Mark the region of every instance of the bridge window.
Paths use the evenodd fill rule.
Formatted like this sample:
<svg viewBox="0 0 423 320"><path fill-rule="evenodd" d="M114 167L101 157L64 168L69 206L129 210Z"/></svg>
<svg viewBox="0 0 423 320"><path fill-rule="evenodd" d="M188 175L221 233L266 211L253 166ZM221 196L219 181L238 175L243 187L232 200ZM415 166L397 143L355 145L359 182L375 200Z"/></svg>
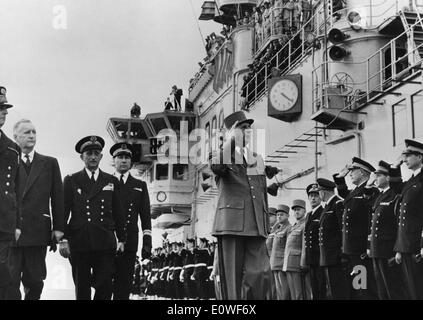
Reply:
<svg viewBox="0 0 423 320"><path fill-rule="evenodd" d="M413 138L419 138L423 137L423 125L421 120L423 119L423 91L419 91L418 93L412 96L412 103L413 125Z"/></svg>
<svg viewBox="0 0 423 320"><path fill-rule="evenodd" d="M224 114L223 109L222 109L219 114L219 129L222 129L224 126Z"/></svg>
<svg viewBox="0 0 423 320"><path fill-rule="evenodd" d="M152 124L157 135L162 129L166 129L167 127L166 123L163 117L158 118L152 119L151 120Z"/></svg>
<svg viewBox="0 0 423 320"><path fill-rule="evenodd" d="M169 172L169 168L168 164L157 164L156 167L156 180L167 180L168 178Z"/></svg>
<svg viewBox="0 0 423 320"><path fill-rule="evenodd" d="M407 101L403 100L392 106L393 131L393 146L396 146L406 139L408 135L407 116L407 109L406 102Z"/></svg>
<svg viewBox="0 0 423 320"><path fill-rule="evenodd" d="M174 164L173 167L173 178L174 180L187 181L189 178L188 165L186 164Z"/></svg>

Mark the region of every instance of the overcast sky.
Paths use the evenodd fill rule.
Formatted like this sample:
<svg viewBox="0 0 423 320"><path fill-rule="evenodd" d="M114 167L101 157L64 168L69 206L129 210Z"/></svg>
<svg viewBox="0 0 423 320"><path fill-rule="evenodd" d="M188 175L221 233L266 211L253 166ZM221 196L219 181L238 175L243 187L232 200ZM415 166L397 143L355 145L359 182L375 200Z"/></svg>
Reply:
<svg viewBox="0 0 423 320"><path fill-rule="evenodd" d="M6 124L2 129L11 138L13 123L22 118L32 119L38 130L38 143L36 149L41 153L58 157L64 175L82 169L82 164L74 150L75 143L84 136L92 134L100 135L106 139L106 155L112 143L106 132L107 119L111 117L128 115L131 107L135 101L142 107L142 114L163 111L163 103L175 83L187 93L188 81L199 69L197 62L206 57L197 24L203 1L199 0L61 0L2 0L0 14L0 85L7 88L7 98L15 107L10 109ZM204 36L221 29L219 25L212 21L199 23ZM57 29L58 24L63 27L62 8L66 10L67 29ZM106 171L112 170L108 165L110 159L107 155L102 166ZM195 11L194 15L190 2L191 1Z"/></svg>

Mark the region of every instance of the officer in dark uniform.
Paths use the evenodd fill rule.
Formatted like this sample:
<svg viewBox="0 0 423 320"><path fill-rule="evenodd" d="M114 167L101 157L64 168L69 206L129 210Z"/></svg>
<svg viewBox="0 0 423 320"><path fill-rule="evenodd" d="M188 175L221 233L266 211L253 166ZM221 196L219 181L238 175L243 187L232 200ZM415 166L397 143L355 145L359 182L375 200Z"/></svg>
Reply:
<svg viewBox="0 0 423 320"><path fill-rule="evenodd" d="M165 251L165 245L164 243L159 255L158 269L157 278L157 296L163 298L165 290L164 285L164 281L163 274L165 267L165 262L166 258Z"/></svg>
<svg viewBox="0 0 423 320"><path fill-rule="evenodd" d="M324 269L326 288L327 289L326 296L327 299L333 299L337 300L349 298L349 284L346 275L346 271L343 267L341 262L342 230L342 225L343 203L342 199L335 194L334 190L336 186L334 182L320 177L317 181L319 188L320 197L325 203L319 222L319 242L320 254L319 265Z"/></svg>
<svg viewBox="0 0 423 320"><path fill-rule="evenodd" d="M194 258L194 269L193 274L191 277L192 280L195 281L198 297L201 299L207 299L207 274L208 276L207 269L207 264L209 260L209 254L207 249L208 241L206 238L200 238L199 244L199 248L196 250Z"/></svg>
<svg viewBox="0 0 423 320"><path fill-rule="evenodd" d="M159 265L159 256L160 248L155 248L153 254L153 256L151 260L151 270L149 275L147 279L148 281L147 295L152 296L157 296L158 289L157 288L157 284Z"/></svg>
<svg viewBox="0 0 423 320"><path fill-rule="evenodd" d="M102 158L102 150L104 146L104 140L97 136L89 136L80 140L75 147L85 164L85 168L81 171L65 177L64 182L65 210L65 221L68 221L63 239L60 243L60 252L63 257L70 257L71 262L77 300L91 300L91 286L95 288L94 300L108 300L112 298L113 285L114 259L117 251L123 251L126 238L126 234L124 230L124 217L120 201L119 182L114 176L102 172L99 168L99 164Z"/></svg>
<svg viewBox="0 0 423 320"><path fill-rule="evenodd" d="M359 158L353 157L351 165L347 165L340 173L333 176L337 186L338 194L345 199L343 203L344 209L342 223L342 251L348 263L348 272L351 276L351 299L377 299L376 286L373 276L372 264L366 253L367 249L367 239L370 226L371 209L374 201L374 197L378 195L379 191L373 187L372 197L368 197L365 192L366 184L369 179L370 175L375 169L371 164ZM367 285L360 288L356 288L352 287L354 277L357 275L356 266L364 266L367 271ZM348 191L345 180L345 177L349 172L351 181L357 188Z"/></svg>
<svg viewBox="0 0 423 320"><path fill-rule="evenodd" d="M195 239L191 238L187 238L186 243L187 249L185 253L185 258L183 264L183 268L181 273L180 278L184 285L185 296L189 299L193 299L197 297L195 284L191 277L193 273L194 269L194 257Z"/></svg>
<svg viewBox="0 0 423 320"><path fill-rule="evenodd" d="M172 298L175 299L182 299L183 297L183 287L181 282L180 281L180 276L182 269L183 263L181 254L181 250L183 246L184 245L180 242L174 242L173 244L173 248L172 271L170 277L170 285L172 289Z"/></svg>
<svg viewBox="0 0 423 320"><path fill-rule="evenodd" d="M398 188L397 186L401 180L401 172L399 168L391 168L390 164L384 161L380 161L377 169L368 181L365 191L372 198L374 189L370 187L374 185L381 191L373 203L372 210L372 218L368 244L367 254L372 260L378 296L380 300L393 299L397 300L405 298L404 286L399 275L400 269L393 261L394 253L393 248L395 243L397 231L397 219L395 211L395 204L398 196L397 192Z"/></svg>
<svg viewBox="0 0 423 320"><path fill-rule="evenodd" d="M207 265L208 274L207 275L208 283L207 281L208 293L208 298L211 299L215 299L216 297L215 292L214 281L212 275L214 262L215 256L215 242L211 242L209 245L209 259Z"/></svg>
<svg viewBox="0 0 423 320"><path fill-rule="evenodd" d="M312 300L320 300L325 299L326 293L323 268L319 264L320 253L319 244L319 225L320 219L323 209L319 192L319 187L317 183L312 183L305 189L312 209L312 211L307 214L304 231L304 244L303 248L302 261L301 265L308 269L309 276L312 295Z"/></svg>
<svg viewBox="0 0 423 320"><path fill-rule="evenodd" d="M409 299L423 299L423 276L422 267L417 263L416 258L423 256L423 240L422 236L423 226L423 175L422 171L423 153L423 144L409 139L405 140L406 149L402 153L403 159L399 160L393 167L399 168L403 161L409 170L413 172L412 177L399 188L400 192L400 198L398 203L399 213L398 232L394 248L396 261L402 264L402 277L405 281L407 293Z"/></svg>
<svg viewBox="0 0 423 320"><path fill-rule="evenodd" d="M7 292L12 284L11 269L11 247L14 242L18 240L21 232L21 223L20 210L18 205L17 196L19 188L18 178L20 158L21 152L19 146L7 137L1 129L0 132L0 300L8 299ZM0 128L4 125L9 108L14 107L6 100L6 89L0 86Z"/></svg>
<svg viewBox="0 0 423 320"><path fill-rule="evenodd" d="M124 229L126 233L125 251L116 256L116 271L114 277L114 285L113 300L128 300L134 271L135 259L138 248L138 241L139 237L138 222L140 217L143 235L141 260L149 259L151 254L151 227L150 204L149 196L147 186L145 182L135 178L131 175L130 170L132 166L132 157L134 153L132 145L125 143L116 143L110 150L116 170L115 177L119 179L120 187L121 202L125 218L125 224Z"/></svg>

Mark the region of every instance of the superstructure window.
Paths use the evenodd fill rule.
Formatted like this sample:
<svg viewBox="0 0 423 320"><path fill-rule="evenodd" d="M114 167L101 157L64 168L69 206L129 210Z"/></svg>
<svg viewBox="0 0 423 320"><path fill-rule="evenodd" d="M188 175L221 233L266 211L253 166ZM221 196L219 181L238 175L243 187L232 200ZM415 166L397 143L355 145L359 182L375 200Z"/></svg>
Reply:
<svg viewBox="0 0 423 320"><path fill-rule="evenodd" d="M188 165L186 164L174 164L173 167L173 180L187 181L189 178Z"/></svg>
<svg viewBox="0 0 423 320"><path fill-rule="evenodd" d="M399 144L407 138L408 132L408 128L407 109L406 102L407 101L403 100L392 106L393 131L393 147Z"/></svg>
<svg viewBox="0 0 423 320"><path fill-rule="evenodd" d="M157 164L156 167L156 180L167 180L168 178L169 172L169 168L168 164Z"/></svg>
<svg viewBox="0 0 423 320"><path fill-rule="evenodd" d="M422 121L423 117L423 91L421 91L416 94L412 96L412 104L413 126L413 138L418 138L423 137L423 125Z"/></svg>

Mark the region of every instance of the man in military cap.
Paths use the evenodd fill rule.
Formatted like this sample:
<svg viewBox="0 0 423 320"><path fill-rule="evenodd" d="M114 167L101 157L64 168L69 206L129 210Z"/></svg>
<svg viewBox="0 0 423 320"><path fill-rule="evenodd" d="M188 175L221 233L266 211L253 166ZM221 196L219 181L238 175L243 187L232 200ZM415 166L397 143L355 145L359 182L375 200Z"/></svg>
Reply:
<svg viewBox="0 0 423 320"><path fill-rule="evenodd" d="M304 274L301 269L301 258L303 235L305 223L306 205L304 200L296 199L298 200L294 200L291 208L294 212L295 217L297 221L294 225L289 228L287 236L284 258L283 271L286 271L287 280L292 301L293 300L305 300L310 298L307 291Z"/></svg>
<svg viewBox="0 0 423 320"><path fill-rule="evenodd" d="M247 119L243 111L237 111L224 119L224 123L227 130L227 140L222 144L222 149L212 154L210 161L211 169L215 174L219 191L219 196L212 234L218 239L219 267L224 299L270 299L272 275L266 245L266 239L270 230L269 219L267 214L268 208L265 167L262 157L250 149L250 143L252 119Z"/></svg>
<svg viewBox="0 0 423 320"><path fill-rule="evenodd" d="M120 201L119 182L116 177L105 173L98 168L102 157L102 151L104 147L104 140L97 136L89 136L80 140L76 145L75 149L86 167L81 171L65 177L64 181L65 213L65 221L68 221L65 231L65 235L60 244L60 252L65 258L70 256L77 300L91 300L91 285L95 288L94 300L108 300L112 298L113 286L112 277L114 270L114 261L116 252L123 252L126 235L124 228L124 217Z"/></svg>
<svg viewBox="0 0 423 320"><path fill-rule="evenodd" d="M266 245L269 257L271 256L271 255L273 244L275 233L278 227L278 225L276 217L276 208L272 207L269 207L268 210L270 228L270 232L267 239L266 240ZM274 281L274 277L272 277L272 294L271 292L272 298L270 299L274 300L277 298L276 285Z"/></svg>
<svg viewBox="0 0 423 320"><path fill-rule="evenodd" d="M372 260L375 279L377 287L378 298L381 300L392 299L400 299L405 298L403 283L398 275L400 271L399 267L392 263L394 255L393 247L395 243L397 232L397 218L395 212L395 207L397 196L398 185L401 181L401 173L400 168L391 168L390 164L384 161L380 161L376 170L371 176L366 185L365 191L369 197L373 196L373 186L376 186L380 192L376 198L372 207L372 217L368 245L367 254Z"/></svg>
<svg viewBox="0 0 423 320"><path fill-rule="evenodd" d="M406 182L401 184L399 188L400 195L399 202L399 216L397 237L394 248L396 261L402 264L402 276L406 285L407 294L409 299L423 299L423 278L422 267L417 264L416 257L421 258L423 255L423 240L422 236L423 226L423 175L422 171L423 153L423 144L416 141L407 139L405 142L406 148L402 154L402 158L397 161L392 167L399 168L402 163L405 163L408 169L412 171L412 177Z"/></svg>
<svg viewBox="0 0 423 320"><path fill-rule="evenodd" d="M52 251L56 251L56 245L63 235L65 221L63 203L64 199L62 177L57 159L40 154L34 150L36 143L37 133L35 127L30 120L23 119L17 122L14 127L14 137L21 148L22 152L19 175L19 192L18 197L21 204L22 218L22 235L12 251L13 263L13 276L14 288L13 293L16 299L21 299L20 284L24 285L25 300L39 300L41 295L47 273L45 260L47 252L47 246L50 245Z"/></svg>
<svg viewBox="0 0 423 320"><path fill-rule="evenodd" d="M288 232L291 225L289 221L289 206L282 204L277 206L276 211L277 225L277 229L273 231L275 232L272 244L272 248L270 256L270 264L274 279L276 290L276 300L290 300L290 293L286 273L283 269L285 252L286 243L287 237Z"/></svg>
<svg viewBox="0 0 423 320"><path fill-rule="evenodd" d="M125 219L124 231L126 232L126 240L124 252L116 256L116 271L114 277L114 285L113 300L128 300L130 293L130 287L132 280L136 254L138 250L138 241L139 237L138 222L140 219L143 236L141 256L142 260L149 259L151 254L151 228L150 201L147 186L145 182L135 178L131 175L130 170L132 168L133 146L127 143L117 143L110 149L110 153L113 158L114 166L117 171L113 174L119 181L121 202Z"/></svg>
<svg viewBox="0 0 423 320"><path fill-rule="evenodd" d="M316 180L319 188L320 197L325 204L324 208L321 215L319 223L319 242L320 254L319 265L323 268L325 276L326 298L337 300L349 298L349 284L346 275L346 271L343 267L341 259L342 235L342 226L343 200L335 194L334 190L336 186L335 183L327 179L321 178Z"/></svg>
<svg viewBox="0 0 423 320"><path fill-rule="evenodd" d="M184 251L184 255L183 266L182 271L180 275L180 279L184 286L185 297L189 299L193 299L197 297L196 288L195 284L191 277L194 271L194 260L195 238L187 238L186 243L186 250Z"/></svg>
<svg viewBox="0 0 423 320"><path fill-rule="evenodd" d="M320 252L319 245L319 225L320 219L323 209L319 192L319 187L317 183L314 183L307 186L306 191L312 211L307 214L304 230L304 239L301 266L306 269L308 269L308 278L305 285L311 285L312 296L313 300L320 300L325 299L326 292L323 269L319 265Z"/></svg>
<svg viewBox="0 0 423 320"><path fill-rule="evenodd" d="M21 231L21 219L17 196L19 188L19 167L21 151L18 145L8 138L2 130L0 132L0 300L9 299L8 292L12 285L11 268L11 247L15 241L18 241ZM0 129L2 128L5 123L9 108L14 106L9 104L6 98L6 89L0 86Z"/></svg>
<svg viewBox="0 0 423 320"><path fill-rule="evenodd" d="M340 173L334 175L334 180L337 186L338 194L344 199L343 203L344 209L342 221L342 250L348 264L348 272L351 276L351 299L373 299L377 298L375 284L373 276L372 264L366 253L367 247L367 241L371 211L374 200L379 191L373 187L372 197L366 196L365 188L371 172L376 170L373 166L360 158L354 157L351 164L346 166ZM367 273L367 283L358 288L352 287L353 278L359 272L355 269L359 266L364 266ZM351 182L356 187L352 190L348 190L346 185L345 178L348 173L350 174Z"/></svg>

